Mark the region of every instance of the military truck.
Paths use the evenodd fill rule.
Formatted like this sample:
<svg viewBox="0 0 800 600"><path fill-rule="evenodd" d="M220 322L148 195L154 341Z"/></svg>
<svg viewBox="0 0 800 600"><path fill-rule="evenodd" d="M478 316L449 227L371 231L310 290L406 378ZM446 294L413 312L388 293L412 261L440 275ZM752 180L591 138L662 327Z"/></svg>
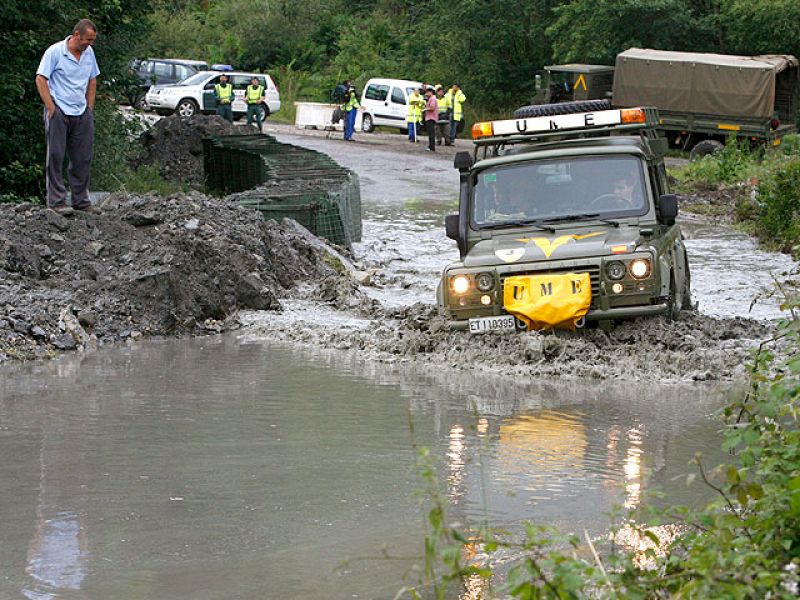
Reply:
<svg viewBox="0 0 800 600"><path fill-rule="evenodd" d="M545 67L544 72L535 74L535 84L536 94L533 101L535 105L588 100L605 99L610 97L613 85L614 67L602 65L574 64L550 65Z"/></svg>
<svg viewBox="0 0 800 600"><path fill-rule="evenodd" d="M677 196L670 194L663 160L667 142L657 134L658 112L652 108L593 110L594 102L572 102L566 115L563 104L543 105L530 117L477 123L473 127L474 153L458 152L454 163L460 174L459 213L445 217L446 235L457 242L461 258L444 269L437 291L437 299L452 327L476 333L593 326L610 329L616 320L665 314L672 319L691 306L690 275L685 247L676 217L678 212Z"/></svg>
<svg viewBox="0 0 800 600"><path fill-rule="evenodd" d="M797 131L795 120L800 106L800 62L792 55L737 56L706 53L691 53L632 48L617 55L614 68L595 65L556 65L547 67L550 76L546 88L560 89L552 83L557 75L572 86L572 94L549 95L553 102L562 102L593 98L602 98L603 92L614 107L653 106L658 109L660 117L658 128L666 137L672 147L689 150L693 159L718 151L730 135L759 144L778 145L783 135ZM609 91L606 84L594 86L590 73L600 73L613 80ZM523 107L515 116L525 116L527 107Z"/></svg>

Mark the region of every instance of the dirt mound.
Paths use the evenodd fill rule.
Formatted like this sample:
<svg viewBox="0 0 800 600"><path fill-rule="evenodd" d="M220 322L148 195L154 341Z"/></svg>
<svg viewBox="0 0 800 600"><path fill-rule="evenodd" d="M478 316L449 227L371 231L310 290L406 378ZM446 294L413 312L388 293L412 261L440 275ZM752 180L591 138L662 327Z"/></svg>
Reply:
<svg viewBox="0 0 800 600"><path fill-rule="evenodd" d="M162 174L166 179L198 189L203 185L203 138L213 136L258 134L254 128L236 126L219 116L195 115L186 119L175 115L158 120L153 127L142 133L139 139L142 149L142 156L135 162L134 166L147 165L158 165Z"/></svg>
<svg viewBox="0 0 800 600"><path fill-rule="evenodd" d="M236 324L232 317L239 309L280 310L279 297L296 282L311 278L319 280L336 272L323 244L294 222L264 221L257 212L195 193L174 195L169 198L116 194L105 199L101 215L77 213L69 219L34 204L0 205L0 362L9 357L28 358L47 356L55 352L119 339L223 330Z"/></svg>

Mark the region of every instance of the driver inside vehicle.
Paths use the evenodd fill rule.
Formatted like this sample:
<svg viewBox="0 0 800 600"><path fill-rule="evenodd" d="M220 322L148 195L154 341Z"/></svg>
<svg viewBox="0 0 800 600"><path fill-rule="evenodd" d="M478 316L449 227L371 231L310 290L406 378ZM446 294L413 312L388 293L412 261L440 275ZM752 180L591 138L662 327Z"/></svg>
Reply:
<svg viewBox="0 0 800 600"><path fill-rule="evenodd" d="M638 187L636 174L631 172L623 172L614 177L609 191L596 197L592 202L592 207L596 209L607 210L627 210L641 207L642 201L642 195Z"/></svg>

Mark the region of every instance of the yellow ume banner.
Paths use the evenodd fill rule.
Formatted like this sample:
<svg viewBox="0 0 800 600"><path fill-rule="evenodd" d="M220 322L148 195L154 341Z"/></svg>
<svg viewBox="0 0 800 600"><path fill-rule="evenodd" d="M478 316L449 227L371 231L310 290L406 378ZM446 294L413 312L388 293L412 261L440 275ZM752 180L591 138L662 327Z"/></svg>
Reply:
<svg viewBox="0 0 800 600"><path fill-rule="evenodd" d="M516 316L526 323L529 329L549 329L561 327L574 329L576 322L587 314L591 301L591 282L589 273L566 273L562 274L523 275L506 278L504 284L504 306L507 312Z"/></svg>

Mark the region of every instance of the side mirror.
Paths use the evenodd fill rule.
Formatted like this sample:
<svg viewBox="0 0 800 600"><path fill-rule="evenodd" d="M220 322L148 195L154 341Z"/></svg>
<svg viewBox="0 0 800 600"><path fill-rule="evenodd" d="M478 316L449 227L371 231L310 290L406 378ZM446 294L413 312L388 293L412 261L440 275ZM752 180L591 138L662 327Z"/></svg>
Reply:
<svg viewBox="0 0 800 600"><path fill-rule="evenodd" d="M459 214L453 214L445 216L445 222L446 236L451 239L458 241L459 237Z"/></svg>
<svg viewBox="0 0 800 600"><path fill-rule="evenodd" d="M676 195L672 194L665 194L660 196L658 210L659 208L659 219L662 223L670 226L673 225L678 214L678 200Z"/></svg>
<svg viewBox="0 0 800 600"><path fill-rule="evenodd" d="M463 173L469 171L473 164L473 159L469 152L464 151L456 152L454 160L454 167Z"/></svg>

